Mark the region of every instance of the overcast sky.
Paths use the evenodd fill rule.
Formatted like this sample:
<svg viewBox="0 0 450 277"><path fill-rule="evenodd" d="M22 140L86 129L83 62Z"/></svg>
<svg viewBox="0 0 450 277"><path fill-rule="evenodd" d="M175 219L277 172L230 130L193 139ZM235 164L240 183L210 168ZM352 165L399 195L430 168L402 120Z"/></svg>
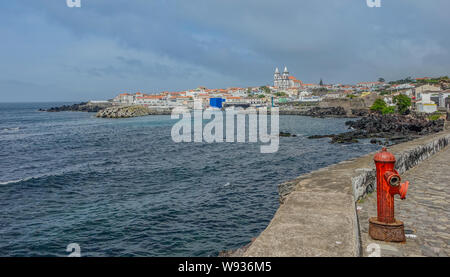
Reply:
<svg viewBox="0 0 450 277"><path fill-rule="evenodd" d="M374 81L381 77L390 80L401 78L450 74L450 0L381 0L382 8L369 8L364 0L178 0L81 0L82 8L68 8L65 0L2 0L0 4L0 102L23 101L72 101L109 99L121 92L134 92L155 93L166 90L173 91L191 89L201 86L216 88L257 86L271 84L275 67L287 66L292 75L305 82L318 83L321 77L325 83L352 83L362 81Z"/></svg>

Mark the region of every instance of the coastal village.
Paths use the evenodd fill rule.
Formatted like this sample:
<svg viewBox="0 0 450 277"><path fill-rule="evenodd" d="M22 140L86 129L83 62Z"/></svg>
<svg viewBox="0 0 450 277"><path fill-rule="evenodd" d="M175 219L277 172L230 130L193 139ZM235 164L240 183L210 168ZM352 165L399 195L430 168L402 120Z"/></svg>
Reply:
<svg viewBox="0 0 450 277"><path fill-rule="evenodd" d="M320 117L359 117L354 121L347 121L350 131L338 134L312 135L308 139L331 138L330 143L357 143L361 139L369 139L371 144L388 146L400 175L395 170L399 180L404 177L407 182L400 185L403 200L411 180L412 187L405 202L396 201L398 217L405 220L392 223L378 223L380 212L380 195L382 190L378 176L387 176L377 171L382 167L373 168L373 163L380 163L375 157L386 154L386 147L374 156L370 154L365 156L306 174L295 179L278 185L280 207L268 227L248 244L240 248L220 252L218 256L231 257L280 256L357 256L381 257L418 256L448 256L448 242L447 219L442 213L442 208L449 205L443 200L448 180L448 145L450 140L448 123L450 112L450 81L448 77L419 77L387 82L382 77L376 81L353 84L325 84L322 80L317 84L307 84L291 75L286 67L281 73L276 67L272 85L242 88L212 89L201 87L192 90L154 94L134 93L122 93L108 102L118 108L118 112L99 112L96 116L120 118L120 106L128 111L133 108L153 110L161 108L167 110L177 106L194 108L194 101L202 103L202 108L222 109L231 107L242 109L249 107L280 107L280 114ZM280 131L280 136L291 137L290 133ZM423 178L425 172L433 172L430 177ZM392 201L391 216L395 215ZM397 232L399 238L392 239ZM434 227L435 221L439 227Z"/></svg>
<svg viewBox="0 0 450 277"><path fill-rule="evenodd" d="M450 257L450 40L448 35L450 1L399 0L315 1L99 1L88 0L28 1L2 1L2 27L0 97L0 187L0 255L15 271L22 269L14 259L22 257L54 257L77 270L97 257L125 257L129 259L104 259L98 264L106 269L119 269L128 263L135 269L138 264L152 271L206 275L238 272L272 274L282 271L300 272L310 265L314 273L325 271L366 274L370 269L417 272L426 267L418 257ZM416 257L412 260L398 259L391 263L386 259L332 259L342 257ZM43 262L46 272L54 266Z"/></svg>
<svg viewBox="0 0 450 277"><path fill-rule="evenodd" d="M268 86L242 87L233 87L222 89L212 89L201 86L194 89L179 91L164 91L157 94L140 92L123 92L110 101L115 105L139 105L151 108L172 108L178 106L184 106L188 108L193 108L194 100L202 102L203 108L213 107L217 108L228 107L238 107L242 108L253 107L297 105L316 105L323 101L353 99L374 97L383 99L387 106L395 106L395 96L404 95L411 99L411 109L421 113L433 113L450 109L450 81L448 77L440 77L434 78L430 77L410 78L388 82L381 78L376 81L353 84L325 84L321 79L319 84L305 83L290 74L286 66L282 72L276 67L272 85Z"/></svg>
<svg viewBox="0 0 450 277"><path fill-rule="evenodd" d="M341 144L357 143L361 140L383 147L381 152L356 158L305 174L277 185L280 205L268 227L249 243L239 248L220 251L219 256L229 257L288 256L293 257L316 256L340 257L347 256L393 257L406 256L449 256L447 224L449 219L441 211L449 206L443 199L447 196L449 144L450 82L448 77L419 77L387 82L382 78L374 82L361 82L354 85L342 84L307 84L290 75L285 67L282 73L276 68L272 85L245 88L209 89L203 86L192 90L154 94L140 92L122 93L108 101L95 101L41 110L50 112L69 111L97 112L96 116L102 118L124 118L140 116L170 114L172 109L179 106L194 109L194 103L202 103L203 108L215 109L277 106L281 115L295 115L317 117L358 118L344 122L349 128L348 132L333 134L315 134L306 139L321 139L325 142ZM406 201L396 201L396 208L401 225L402 243L397 243L375 240L371 229L373 216L377 215L379 176L383 176L373 164L376 155L389 155L394 158L399 177L411 183ZM286 130L280 130L280 137L295 140L297 136ZM390 153L386 154L388 146Z"/></svg>

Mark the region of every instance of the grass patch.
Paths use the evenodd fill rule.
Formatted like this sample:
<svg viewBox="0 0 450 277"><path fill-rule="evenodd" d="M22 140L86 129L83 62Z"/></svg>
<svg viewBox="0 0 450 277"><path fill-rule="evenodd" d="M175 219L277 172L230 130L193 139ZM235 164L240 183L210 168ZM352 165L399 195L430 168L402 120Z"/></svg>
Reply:
<svg viewBox="0 0 450 277"><path fill-rule="evenodd" d="M428 118L429 120L434 121L440 119L442 115L440 114L431 114L433 115L429 115Z"/></svg>

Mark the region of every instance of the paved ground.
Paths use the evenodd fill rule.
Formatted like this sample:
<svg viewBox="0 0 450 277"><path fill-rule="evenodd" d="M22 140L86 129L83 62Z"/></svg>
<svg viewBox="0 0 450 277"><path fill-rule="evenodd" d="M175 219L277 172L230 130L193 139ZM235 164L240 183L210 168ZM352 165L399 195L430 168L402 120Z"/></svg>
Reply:
<svg viewBox="0 0 450 277"><path fill-rule="evenodd" d="M375 243L379 245L379 252L381 256L442 256L446 257L450 256L450 197L450 145L445 149L405 173L402 177L402 181L410 181L409 189L406 199L402 201L396 195L395 210L396 219L403 221L405 225L405 230L407 234L407 239L406 243L386 243L372 240L368 235L368 218L376 216L376 193L373 193L362 202L357 204L358 215L361 233L362 253L364 256L375 255L378 246L371 243Z"/></svg>

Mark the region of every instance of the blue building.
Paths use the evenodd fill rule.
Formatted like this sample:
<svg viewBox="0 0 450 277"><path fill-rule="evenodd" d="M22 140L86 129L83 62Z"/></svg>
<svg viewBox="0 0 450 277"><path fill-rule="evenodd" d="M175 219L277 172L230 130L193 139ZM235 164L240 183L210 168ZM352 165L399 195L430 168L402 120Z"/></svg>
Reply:
<svg viewBox="0 0 450 277"><path fill-rule="evenodd" d="M220 98L210 98L210 107L218 108L222 108L222 103L225 102L224 99Z"/></svg>

